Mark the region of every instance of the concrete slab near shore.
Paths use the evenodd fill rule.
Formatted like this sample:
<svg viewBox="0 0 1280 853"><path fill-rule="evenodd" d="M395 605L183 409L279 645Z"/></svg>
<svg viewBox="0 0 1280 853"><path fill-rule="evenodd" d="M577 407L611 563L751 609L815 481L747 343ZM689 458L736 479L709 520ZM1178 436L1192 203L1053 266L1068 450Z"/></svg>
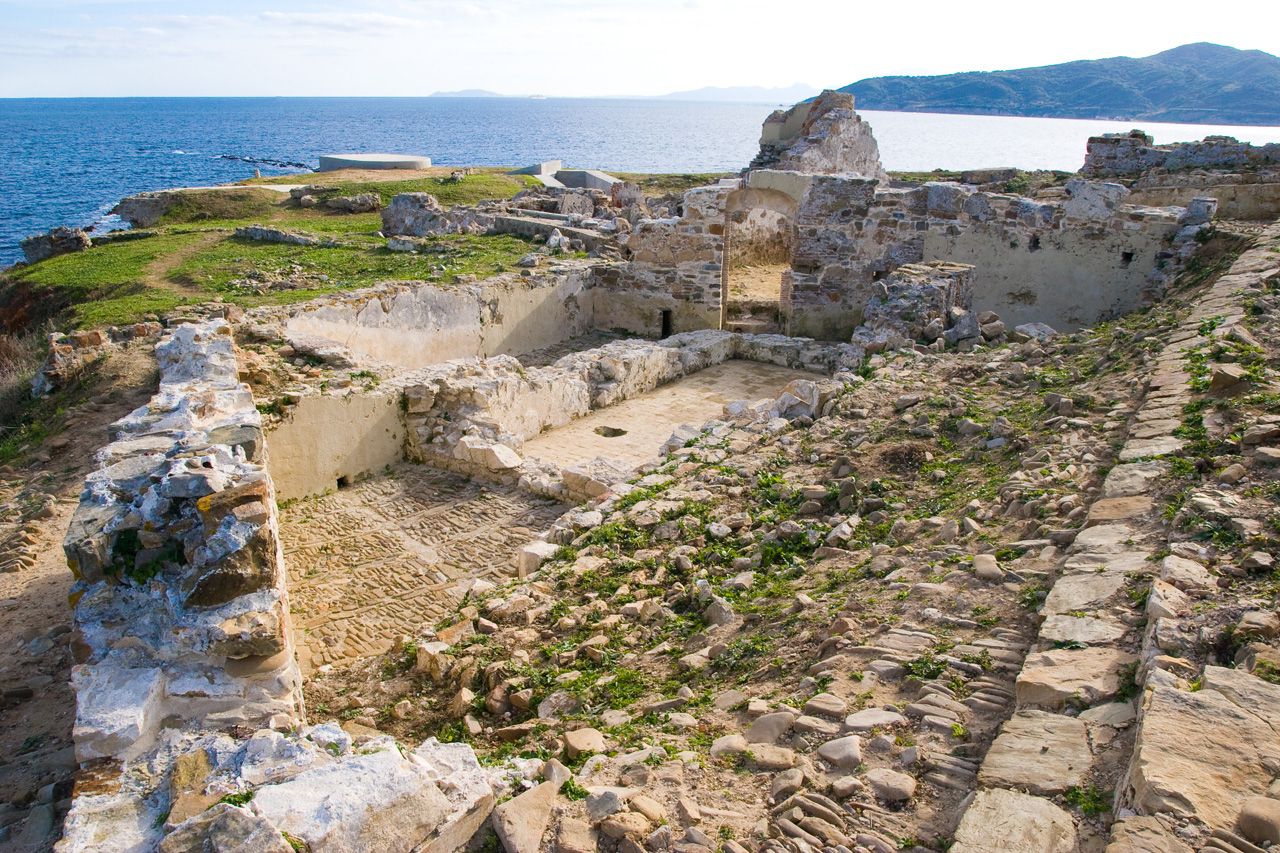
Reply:
<svg viewBox="0 0 1280 853"><path fill-rule="evenodd" d="M323 155L319 157L319 171L324 172L351 168L385 170L394 170L398 169L413 170L429 168L432 164L430 158L420 156L373 153L371 154L355 154Z"/></svg>

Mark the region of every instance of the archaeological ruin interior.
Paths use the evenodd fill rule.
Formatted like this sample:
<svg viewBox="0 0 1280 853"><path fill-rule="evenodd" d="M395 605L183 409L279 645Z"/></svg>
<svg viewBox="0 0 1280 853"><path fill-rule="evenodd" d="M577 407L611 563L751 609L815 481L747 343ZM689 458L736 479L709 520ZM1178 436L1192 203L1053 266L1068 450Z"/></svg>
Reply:
<svg viewBox="0 0 1280 853"><path fill-rule="evenodd" d="M157 374L142 396L85 406L84 422L108 427L80 490L35 523L37 499L7 542L57 531L73 578L70 630L21 640L66 657L74 706L69 749L25 761L30 796L0 812L0 839L36 849L35 813L63 820L56 851L420 851L766 853L1258 851L1280 843L1280 618L1274 609L1280 414L1274 391L1280 256L1278 151L1221 140L1157 147L1143 134L1092 139L1082 172L1018 194L995 180L910 182L890 177L851 96L829 92L766 121L759 156L740 175L657 199L599 172L579 187L558 163L515 199L446 208L427 193L402 193L381 210L380 240L431 269L438 234L518 235L530 244L515 266L481 279L396 281L246 309L229 300L186 305L162 319L54 336L34 390L53 396L105 361L153 357ZM260 223L234 232L240 242L324 247L316 235ZM153 193L121 204L142 218L173 202Z"/></svg>

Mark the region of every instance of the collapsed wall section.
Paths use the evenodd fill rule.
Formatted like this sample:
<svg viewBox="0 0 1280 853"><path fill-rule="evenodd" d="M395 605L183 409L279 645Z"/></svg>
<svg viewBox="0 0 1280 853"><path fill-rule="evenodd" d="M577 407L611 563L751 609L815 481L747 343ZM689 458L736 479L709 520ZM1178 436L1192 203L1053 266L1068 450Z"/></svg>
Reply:
<svg viewBox="0 0 1280 853"><path fill-rule="evenodd" d="M1089 138L1082 174L1092 178L1133 178L1152 170L1178 171L1196 169L1237 171L1280 166L1280 142L1257 146L1241 142L1230 136L1206 136L1203 140L1155 146L1152 137L1139 130L1133 130L1126 134L1107 134Z"/></svg>
<svg viewBox="0 0 1280 853"><path fill-rule="evenodd" d="M1090 138L1082 173L1089 177L1122 181L1131 189L1133 202L1155 206L1189 206L1202 197L1217 199L1220 217L1239 220L1271 220L1280 215L1280 142L1257 146L1225 136L1209 136L1202 140L1156 146L1149 135L1136 130L1126 134L1110 134Z"/></svg>
<svg viewBox="0 0 1280 853"><path fill-rule="evenodd" d="M724 202L734 187L713 186L691 190L684 195L684 218L641 221L633 232L622 241L625 262L594 268L590 282L597 295L593 303L596 327L664 338L674 333L720 327L722 306L723 262L725 245Z"/></svg>
<svg viewBox="0 0 1280 853"><path fill-rule="evenodd" d="M763 124L759 152L748 168L790 170L813 174L838 174L876 179L887 184L889 177L881 164L877 142L870 126L856 113L854 95L827 89L812 100L799 103L788 110L775 111Z"/></svg>

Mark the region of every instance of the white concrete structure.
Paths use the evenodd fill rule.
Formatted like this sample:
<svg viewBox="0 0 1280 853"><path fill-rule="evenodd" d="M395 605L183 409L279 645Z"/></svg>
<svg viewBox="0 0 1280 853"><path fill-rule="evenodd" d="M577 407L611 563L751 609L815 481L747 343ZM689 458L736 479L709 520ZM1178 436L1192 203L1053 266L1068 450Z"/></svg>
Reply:
<svg viewBox="0 0 1280 853"><path fill-rule="evenodd" d="M373 153L369 154L320 155L318 171L323 172L344 169L362 169L385 170L405 169L410 170L425 169L432 166L431 158L411 155Z"/></svg>

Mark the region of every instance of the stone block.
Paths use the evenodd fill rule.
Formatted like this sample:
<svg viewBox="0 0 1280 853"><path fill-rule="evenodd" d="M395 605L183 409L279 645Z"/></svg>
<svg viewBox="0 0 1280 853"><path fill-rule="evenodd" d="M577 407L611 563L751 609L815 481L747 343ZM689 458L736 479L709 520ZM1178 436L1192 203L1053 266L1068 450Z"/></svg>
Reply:
<svg viewBox="0 0 1280 853"><path fill-rule="evenodd" d="M1046 796L1062 793L1071 787L1082 785L1093 761L1084 722L1076 718L1032 710L1018 712L1005 722L982 763L978 781L983 787L1006 787Z"/></svg>
<svg viewBox="0 0 1280 853"><path fill-rule="evenodd" d="M1070 701L1080 701L1089 707L1109 700L1120 690L1122 668L1137 665L1137 656L1116 649L1102 648L1060 649L1029 655L1016 682L1016 693L1019 706L1033 705L1053 710L1061 709Z"/></svg>
<svg viewBox="0 0 1280 853"><path fill-rule="evenodd" d="M963 814L954 836L955 842L950 853L1074 853L1077 849L1077 834L1071 815L1048 800L1027 794L1001 789L980 790Z"/></svg>
<svg viewBox="0 0 1280 853"><path fill-rule="evenodd" d="M165 677L160 667L131 669L109 656L97 664L76 666L72 673L72 685L77 697L77 715L73 732L77 761L84 762L99 758L120 758L136 754L152 738L164 712Z"/></svg>
<svg viewBox="0 0 1280 853"><path fill-rule="evenodd" d="M448 821L454 809L423 767L404 758L393 749L365 755L355 754L328 766L308 770L282 783L259 787L249 806L252 812L308 844L313 853L332 853L374 849L391 853L408 853Z"/></svg>

